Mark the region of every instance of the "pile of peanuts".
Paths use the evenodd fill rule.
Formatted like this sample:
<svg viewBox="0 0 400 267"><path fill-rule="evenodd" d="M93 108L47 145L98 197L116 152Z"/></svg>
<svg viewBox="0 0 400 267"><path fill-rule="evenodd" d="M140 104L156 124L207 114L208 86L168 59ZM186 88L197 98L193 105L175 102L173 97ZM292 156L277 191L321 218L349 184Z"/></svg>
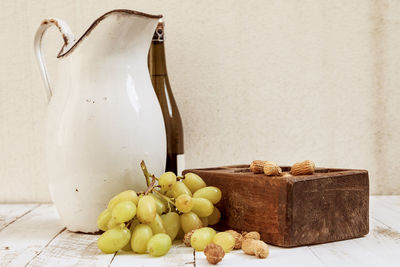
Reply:
<svg viewBox="0 0 400 267"><path fill-rule="evenodd" d="M234 237L235 241L234 249L242 249L244 253L249 255L253 255L259 258L267 258L269 254L269 247L264 241L260 240L260 235L257 231L239 233L234 230L228 230L224 232L230 233ZM214 243L210 243L205 247L204 252L208 262L212 264L216 264L221 261L225 254L224 249L220 246ZM186 234L183 241L186 246L191 246L189 241L191 234L195 231L193 231Z"/></svg>
<svg viewBox="0 0 400 267"><path fill-rule="evenodd" d="M253 173L258 174L263 173L268 176L288 176L309 175L315 173L315 166L314 162L310 160L306 160L302 162L295 163L291 168L290 172L282 172L282 170L275 162L269 161L257 160L253 160L250 165L250 169Z"/></svg>

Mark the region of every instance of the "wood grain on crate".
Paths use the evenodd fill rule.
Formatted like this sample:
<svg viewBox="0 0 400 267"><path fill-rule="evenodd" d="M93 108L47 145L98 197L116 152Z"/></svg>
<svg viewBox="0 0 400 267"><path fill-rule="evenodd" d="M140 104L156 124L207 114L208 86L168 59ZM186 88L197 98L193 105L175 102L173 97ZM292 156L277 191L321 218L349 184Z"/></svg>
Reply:
<svg viewBox="0 0 400 267"><path fill-rule="evenodd" d="M269 176L252 173L249 169L249 165L234 165L213 168L195 169L186 170L182 173L192 172L199 175L209 185L218 187L222 192L222 199L217 205L223 215L221 221L215 227L222 230L231 228L239 231L256 230L261 234L261 239L268 243L283 247L292 247L324 243L364 236L368 233L369 225L368 209L369 195L369 182L367 170L321 168L317 168L315 173L310 175L286 176ZM281 166L283 172L288 172L291 167Z"/></svg>
<svg viewBox="0 0 400 267"><path fill-rule="evenodd" d="M134 255L124 252L113 254L102 254L97 248L96 241L98 236L70 232L61 225L55 209L52 205L26 204L2 204L0 208L0 266L142 266L210 266L202 252L194 253L193 249L184 246L179 242L175 242L169 253L165 257L153 258L146 255ZM251 256L245 255L239 250L228 253L218 266L321 266L398 266L400 247L400 196L380 196L370 198L370 232L366 237L318 245L298 247L289 249L270 246L270 255L267 259L261 260Z"/></svg>

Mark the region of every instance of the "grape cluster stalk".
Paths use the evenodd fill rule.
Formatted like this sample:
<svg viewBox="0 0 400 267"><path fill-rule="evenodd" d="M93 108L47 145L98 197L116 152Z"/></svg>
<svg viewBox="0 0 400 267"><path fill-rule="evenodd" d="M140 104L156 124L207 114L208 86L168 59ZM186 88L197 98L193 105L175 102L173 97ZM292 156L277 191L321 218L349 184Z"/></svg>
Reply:
<svg viewBox="0 0 400 267"><path fill-rule="evenodd" d="M100 230L105 231L99 238L97 243L100 250L105 253L114 253L119 250L130 251L141 254L146 253L156 257L167 254L171 246L173 240L183 238L186 233L196 230L192 238L192 246L197 250L203 250L213 239L216 233L209 225L217 224L222 216L216 205L222 198L221 190L213 186L207 186L201 177L193 173L188 173L183 176L177 176L172 172L165 172L158 178L149 173L143 160L141 166L148 188L143 192L136 192L130 189L119 193L110 200L107 207L98 217L97 223Z"/></svg>

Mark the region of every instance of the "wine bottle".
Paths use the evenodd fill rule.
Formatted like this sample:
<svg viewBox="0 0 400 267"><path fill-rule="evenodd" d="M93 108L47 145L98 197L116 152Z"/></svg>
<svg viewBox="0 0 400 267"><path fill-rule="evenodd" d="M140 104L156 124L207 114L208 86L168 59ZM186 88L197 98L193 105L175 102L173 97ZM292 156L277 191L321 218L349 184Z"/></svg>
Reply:
<svg viewBox="0 0 400 267"><path fill-rule="evenodd" d="M171 171L180 176L184 168L184 137L182 123L179 111L171 89L167 72L164 44L164 22L160 21L154 34L151 46L149 51L148 62L152 83L161 107L164 119L165 129L166 127L167 145L167 152L166 171Z"/></svg>

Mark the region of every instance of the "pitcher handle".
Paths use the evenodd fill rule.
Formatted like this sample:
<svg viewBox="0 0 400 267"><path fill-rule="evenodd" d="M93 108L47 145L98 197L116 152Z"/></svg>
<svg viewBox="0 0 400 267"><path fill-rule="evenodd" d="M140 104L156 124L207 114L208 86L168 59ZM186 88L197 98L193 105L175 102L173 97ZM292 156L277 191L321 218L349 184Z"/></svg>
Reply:
<svg viewBox="0 0 400 267"><path fill-rule="evenodd" d="M56 26L59 30L62 35L64 42L64 44L59 53L57 57L58 58L60 57L66 52L73 46L75 42L75 38L72 32L67 24L63 21L59 19L55 18L52 18L43 20L36 32L34 39L34 49L35 53L39 66L42 78L45 88L45 90L48 102L49 102L53 93L49 81L46 67L41 48L42 38L46 30L52 26Z"/></svg>

